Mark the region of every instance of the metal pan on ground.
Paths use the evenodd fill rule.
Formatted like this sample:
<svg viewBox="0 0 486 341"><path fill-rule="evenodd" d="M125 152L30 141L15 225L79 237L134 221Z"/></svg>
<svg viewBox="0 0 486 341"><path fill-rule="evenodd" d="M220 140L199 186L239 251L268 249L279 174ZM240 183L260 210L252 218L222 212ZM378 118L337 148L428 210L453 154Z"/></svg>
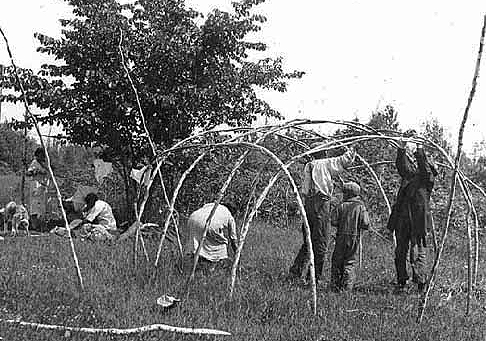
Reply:
<svg viewBox="0 0 486 341"><path fill-rule="evenodd" d="M165 309L169 309L175 306L177 302L180 302L180 299L178 299L172 296L166 294L158 298L157 299L156 301L157 305L158 305Z"/></svg>

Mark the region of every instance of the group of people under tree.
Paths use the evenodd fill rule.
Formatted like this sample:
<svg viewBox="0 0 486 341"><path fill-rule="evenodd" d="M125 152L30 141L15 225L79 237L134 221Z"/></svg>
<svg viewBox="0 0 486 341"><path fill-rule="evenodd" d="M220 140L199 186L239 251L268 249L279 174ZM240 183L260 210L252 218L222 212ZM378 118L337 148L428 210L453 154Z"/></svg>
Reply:
<svg viewBox="0 0 486 341"><path fill-rule="evenodd" d="M331 273L330 288L335 291L344 291L351 290L355 283L359 248L362 231L370 227L370 218L363 200L360 195L361 187L353 181L343 182L340 176L354 161L355 153L354 149L349 149L340 156L316 159L307 163L304 168L304 179L301 192L310 229L310 236L314 256L316 281L322 281L324 264L329 245L331 226L336 226L335 246L331 259ZM398 146L395 165L401 178L399 189L387 225L390 235L396 235L395 264L397 279L397 290L401 291L406 288L409 277L407 270L407 256L409 253L412 272L412 280L420 292L425 289L427 279L426 270L426 234L432 227L432 217L430 207L430 198L437 172L433 163L428 160L422 145L418 145L401 140ZM213 264L229 257L226 248L229 242L234 252L237 244L234 220L229 209L220 204L210 224L200 255L201 262ZM195 253L204 231L206 221L214 204L208 204L191 215L188 225L191 231L190 252ZM309 278L309 251L306 241L306 228L302 223L303 243L290 269L290 278ZM334 191L333 178L340 178L342 186L343 200L332 210L331 201ZM409 131L404 136L413 136L416 131ZM415 161L408 155L413 154ZM225 231L228 238L223 235Z"/></svg>
<svg viewBox="0 0 486 341"><path fill-rule="evenodd" d="M342 156L313 160L305 165L305 178L302 191L306 213L309 224L315 265L316 281L321 280L332 225L337 227L335 246L331 262L331 289L338 291L351 290L354 285L361 231L369 228L369 216L360 195L360 186L353 182L343 183L343 202L331 213L331 199L334 187L332 178L344 172L353 162L355 155L354 150L348 150ZM412 281L416 283L419 291L424 291L426 284L426 234L432 227L432 217L430 207L430 198L437 172L433 163L428 160L422 145L416 145L401 139L396 158L396 167L401 178L399 190L387 226L389 233L396 235L395 263L397 278L397 289L402 290L406 287L409 277L406 264L407 255L410 251L410 262L412 270ZM290 277L301 277L306 269L309 254L308 245L304 242L290 269ZM415 163L407 153L407 147L415 157ZM305 242L307 230L302 226ZM408 137L416 132L409 132Z"/></svg>
<svg viewBox="0 0 486 341"><path fill-rule="evenodd" d="M3 211L4 217L4 230L11 229L15 234L20 225L28 231L29 229L38 230L42 229L46 219L47 208L48 204L48 191L50 179L46 164L45 154L43 148L37 148L34 153L34 159L30 164L26 171L25 186L27 194L24 198L25 202L19 205L14 201L8 203Z"/></svg>
<svg viewBox="0 0 486 341"><path fill-rule="evenodd" d="M310 229L310 236L314 257L316 281L322 281L324 264L329 245L331 226L336 226L335 246L331 259L331 289L339 291L352 289L354 284L360 242L362 231L369 229L370 219L366 207L360 195L361 189L357 182L343 182L340 175L355 161L355 151L349 148L345 153L339 156L316 159L307 163L304 168L304 180L301 191L305 210ZM402 139L397 150L396 167L401 179L400 186L387 225L388 231L396 235L395 263L398 289L404 289L409 278L407 270L407 255L410 255L413 282L417 284L420 291L424 290L427 278L426 271L426 234L432 227L432 217L430 209L430 197L437 172L432 162L429 161L422 146L407 143ZM223 263L230 258L226 247L230 245L234 253L237 247L236 223L234 217L236 210L230 202L218 205L210 223L200 251L200 262L208 264L212 270L219 263ZM99 241L114 240L117 227L115 218L109 204L99 199L96 193L88 193L84 199L83 217L70 222L70 228L75 236ZM50 178L45 163L45 154L43 149L39 148L34 153L35 158L27 170L29 193L27 203L27 209L33 229L39 228L45 218L47 207L47 194ZM215 204L209 203L192 213L188 219L187 226L190 234L188 246L188 254L195 254L201 242L207 220ZM290 269L290 276L294 278L309 277L309 250L306 241L306 229L302 223L303 237L304 241ZM343 200L332 210L331 199L334 193L334 181L338 177L342 186ZM65 228L58 227L52 231L65 236L67 232ZM410 156L411 152L415 157L414 161Z"/></svg>
<svg viewBox="0 0 486 341"><path fill-rule="evenodd" d="M4 229L11 228L13 233L18 231L13 224L23 223L25 228L39 231L44 229L51 208L49 204L49 190L51 182L50 176L46 164L46 157L44 149L39 147L34 151L34 159L30 164L26 172L26 184L27 192L24 205L13 202L8 203L5 208L5 223ZM99 199L96 193L88 193L83 199L82 218L71 221L69 228L77 235L84 238L98 241L113 240L114 236L113 232L117 228L115 219L110 205L104 201ZM51 232L61 235L66 235L66 228L60 227L56 227ZM70 207L69 200L63 202L63 206Z"/></svg>

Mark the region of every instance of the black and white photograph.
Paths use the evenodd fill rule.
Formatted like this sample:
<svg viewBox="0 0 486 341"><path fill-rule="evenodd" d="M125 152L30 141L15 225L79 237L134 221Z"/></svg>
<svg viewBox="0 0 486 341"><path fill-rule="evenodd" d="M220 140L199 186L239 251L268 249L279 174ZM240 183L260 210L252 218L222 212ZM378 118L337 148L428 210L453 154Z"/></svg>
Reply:
<svg viewBox="0 0 486 341"><path fill-rule="evenodd" d="M0 341L163 340L294 341L486 341L486 1L286 0L0 0Z"/></svg>

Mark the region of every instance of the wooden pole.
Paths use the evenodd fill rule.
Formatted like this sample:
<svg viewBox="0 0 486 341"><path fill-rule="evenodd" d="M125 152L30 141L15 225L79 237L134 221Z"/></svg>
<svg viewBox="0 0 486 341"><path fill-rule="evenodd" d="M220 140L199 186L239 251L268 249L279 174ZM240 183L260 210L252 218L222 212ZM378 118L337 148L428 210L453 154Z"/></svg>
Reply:
<svg viewBox="0 0 486 341"><path fill-rule="evenodd" d="M213 217L219 204L223 198L227 189L236 173L243 163L246 158L250 153L251 149L247 149L239 158L225 181L218 194L215 204L212 209L205 223L205 227L194 258L194 262L192 270L190 276L188 280L188 285L194 277L197 264L199 257L205 238ZM265 140L269 136L274 133L280 130L283 130L295 123L291 122L283 126L278 126L275 128L268 131L255 141L255 145Z"/></svg>
<svg viewBox="0 0 486 341"><path fill-rule="evenodd" d="M434 255L437 255L438 247L438 242L436 233L435 229L435 225L433 216L431 213L431 230L434 247Z"/></svg>
<svg viewBox="0 0 486 341"><path fill-rule="evenodd" d="M27 157L27 133L28 115L26 111L24 114L24 125L25 123L23 134L22 158L22 166L21 187L21 202L25 207L26 203L26 197L25 193L26 181L26 174L28 166Z"/></svg>
<svg viewBox="0 0 486 341"><path fill-rule="evenodd" d="M149 332L162 331L185 334L231 336L231 333L214 329L200 328L193 328L179 327L162 324L149 325L136 328L118 329L120 328L95 328L73 327L58 325L53 325L19 321L21 320L14 320L0 319L0 323L10 324L38 329L67 331L91 334L123 335L135 335Z"/></svg>
<svg viewBox="0 0 486 341"><path fill-rule="evenodd" d="M136 228L134 245L133 246L133 265L136 269L137 264L138 254L138 247L140 236L140 232L141 226L140 217L137 208L137 203L134 203L134 207L135 211L137 228Z"/></svg>
<svg viewBox="0 0 486 341"><path fill-rule="evenodd" d="M122 65L130 84L135 96L139 114L146 137L151 149L154 158L158 157L155 145L151 137L150 132L147 127L144 114L142 109L138 91L133 81L128 68L126 65L122 47L123 37L123 32L120 28L119 54L120 53ZM164 199L167 206L169 206L169 200L167 194L163 177L160 168L158 166L157 171L160 181ZM172 220L175 227L175 231L177 235L177 240L180 241L179 232L176 219L172 215ZM183 253L182 246L179 242L178 245L181 265L183 260ZM142 215L143 211L139 214ZM138 238L135 239L138 241ZM147 191L150 189L146 189Z"/></svg>
<svg viewBox="0 0 486 341"><path fill-rule="evenodd" d="M159 265L158 264L162 249L162 247L167 231L169 224L169 220L171 216L174 212L174 207L180 190L186 178L192 171L196 166L207 154L211 150L208 150L200 155L190 166L182 175L174 191L171 201L169 205L169 211L165 222L163 231L161 239L159 245L155 262L155 266ZM249 135L248 133L242 135L231 138L225 141L225 143L233 142L243 138ZM296 121L291 121L284 126L279 126L271 131L273 132L284 129L286 125L294 124L292 123ZM234 175L231 171L230 174L225 182L229 181L230 182ZM256 140L259 141L268 136L269 132L265 132L261 139ZM239 158L243 161L246 156L246 152ZM233 168L234 169L238 165L239 161L237 163ZM211 219L212 217L211 213L210 215ZM200 244L202 245L202 240Z"/></svg>
<svg viewBox="0 0 486 341"><path fill-rule="evenodd" d="M358 231L359 245L359 268L363 267L362 266L363 256L363 250L362 235L361 230Z"/></svg>
<svg viewBox="0 0 486 341"><path fill-rule="evenodd" d="M420 310L419 309L418 323L422 322L429 295L434 282L441 255L445 245L452 215L452 209L454 198L458 172L462 155L463 136L469 112L474 96L476 90L477 80L479 75L480 65L482 55L486 25L486 14L483 18L483 25L481 30L481 34L479 47L475 70L472 82L472 85L463 117L459 130L457 151L454 165L454 169L451 182L448 204L447 205L447 217L444 232L438 252L433 265L430 277Z"/></svg>
<svg viewBox="0 0 486 341"><path fill-rule="evenodd" d="M205 152L200 155L196 159L190 166L188 169L186 169L180 178L178 183L173 193L171 201L169 205L169 209L168 214L165 221L163 230L161 238L159 244L154 265L157 268L159 261L161 255L163 243L165 239L170 222L173 214L175 210L175 203L179 192L185 180L190 173L196 166L207 154L207 152Z"/></svg>
<svg viewBox="0 0 486 341"><path fill-rule="evenodd" d="M470 311L472 287L472 281L473 283L472 274L473 276L472 269L472 258L473 254L472 235L470 223L471 210L469 206L466 215L467 242L467 250L468 248L467 257L467 262L466 260L467 268L467 298L466 311L466 315L469 315Z"/></svg>
<svg viewBox="0 0 486 341"><path fill-rule="evenodd" d="M310 227L308 222L306 213L303 202L297 187L288 169L291 165L289 163L284 165L281 160L270 152L264 151L265 148L260 147L262 151L269 155L280 166L280 171L271 179L257 200L245 224L242 228L239 245L238 245L231 272L230 295L232 295L236 278L236 272L244 243L250 224L269 191L273 186L282 173L285 174L289 181L295 196L303 218L304 228L306 232L306 237L305 242L307 245L309 252L309 267L311 279L311 287L313 295L313 310L314 314L317 314L317 293L315 273L315 264L311 239Z"/></svg>
<svg viewBox="0 0 486 341"><path fill-rule="evenodd" d="M84 290L84 286L78 259L75 249L70 228L66 213L62 204L62 198L58 184L52 169L49 154L40 130L36 116L30 111L25 90L18 74L17 68L12 55L8 40L2 29L0 27L0 32L4 39L6 46L14 72L17 83L18 82L22 95L23 103L28 117L33 122L40 141L40 143L44 151L46 158L47 167L54 186L55 187L58 201L67 232L77 274L79 286L81 290Z"/></svg>
<svg viewBox="0 0 486 341"><path fill-rule="evenodd" d="M1 63L0 65L0 96L4 95L3 94L3 81L4 71L4 67ZM2 122L2 108L3 100L0 100L0 125Z"/></svg>
<svg viewBox="0 0 486 341"><path fill-rule="evenodd" d="M479 250L480 246L479 235L479 220L477 212L472 199L472 195L470 190L469 185L466 181L461 180L461 182L466 199L469 203L469 209L471 210L474 226L474 250L473 254L474 264L472 271L472 285L474 291L477 285L477 279L479 264Z"/></svg>

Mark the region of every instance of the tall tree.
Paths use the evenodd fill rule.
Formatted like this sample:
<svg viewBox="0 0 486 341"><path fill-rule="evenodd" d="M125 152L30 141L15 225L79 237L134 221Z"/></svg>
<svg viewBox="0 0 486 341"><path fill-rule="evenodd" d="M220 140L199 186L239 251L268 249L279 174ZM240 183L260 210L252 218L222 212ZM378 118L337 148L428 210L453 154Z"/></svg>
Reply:
<svg viewBox="0 0 486 341"><path fill-rule="evenodd" d="M31 138L25 139L22 133L14 129L10 124L2 123L0 126L0 162L2 162L7 170L12 172L19 173L23 170L24 166L23 154L24 142L26 145L27 158L30 158L38 144Z"/></svg>
<svg viewBox="0 0 486 341"><path fill-rule="evenodd" d="M423 132L424 137L425 137L437 144L445 150L450 153L451 151L451 146L447 139L444 129L443 125L435 117L428 120L424 123Z"/></svg>
<svg viewBox="0 0 486 341"><path fill-rule="evenodd" d="M136 99L123 67L120 49L140 97L140 103L152 138L158 147L171 145L175 141L186 137L197 128L206 128L223 123L231 125L250 125L258 116L281 117L278 113L256 95L255 87L285 92L288 80L301 77L303 72L284 72L282 58L255 60L254 56L267 50L265 44L251 41L248 37L259 30L267 18L252 13L254 7L265 0L243 0L234 3L232 13L215 10L206 17L185 5L184 0L139 0L129 4L120 4L115 0L64 0L72 6L74 17L60 20L63 27L61 38L57 39L39 33L35 34L40 43L39 51L53 56L58 62L43 66L39 76L27 70L22 70L27 83L29 101L48 112L41 120L45 122L62 124L70 141L81 145L100 146L104 149L104 158L121 163L128 189L128 170L150 153L141 124ZM4 84L15 89L16 85L7 71ZM13 101L19 99L10 93L7 99Z"/></svg>
<svg viewBox="0 0 486 341"><path fill-rule="evenodd" d="M123 51L125 60L140 95L141 104L151 135L157 145L170 145L175 140L187 137L196 127L205 128L223 123L234 125L248 125L259 116L281 117L269 105L256 96L255 86L285 92L288 79L301 77L301 72L284 72L282 58L266 58L255 61L248 57L252 51L266 51L266 44L248 41L248 35L257 31L266 19L260 15L251 14L252 8L263 0L244 0L235 4L233 13L215 10L203 20L201 14L185 6L184 0L139 0L131 4L120 5L116 0L68 0L73 9L74 18L60 21L64 28L60 39L55 39L39 33L35 35L41 44L39 51L53 56L61 63L43 66L40 78L30 82L29 98L41 108L49 109L45 121L62 123L72 142L88 145L101 145L115 160L127 157L130 162L139 160L148 153L137 111L135 97L122 66L119 46Z"/></svg>

